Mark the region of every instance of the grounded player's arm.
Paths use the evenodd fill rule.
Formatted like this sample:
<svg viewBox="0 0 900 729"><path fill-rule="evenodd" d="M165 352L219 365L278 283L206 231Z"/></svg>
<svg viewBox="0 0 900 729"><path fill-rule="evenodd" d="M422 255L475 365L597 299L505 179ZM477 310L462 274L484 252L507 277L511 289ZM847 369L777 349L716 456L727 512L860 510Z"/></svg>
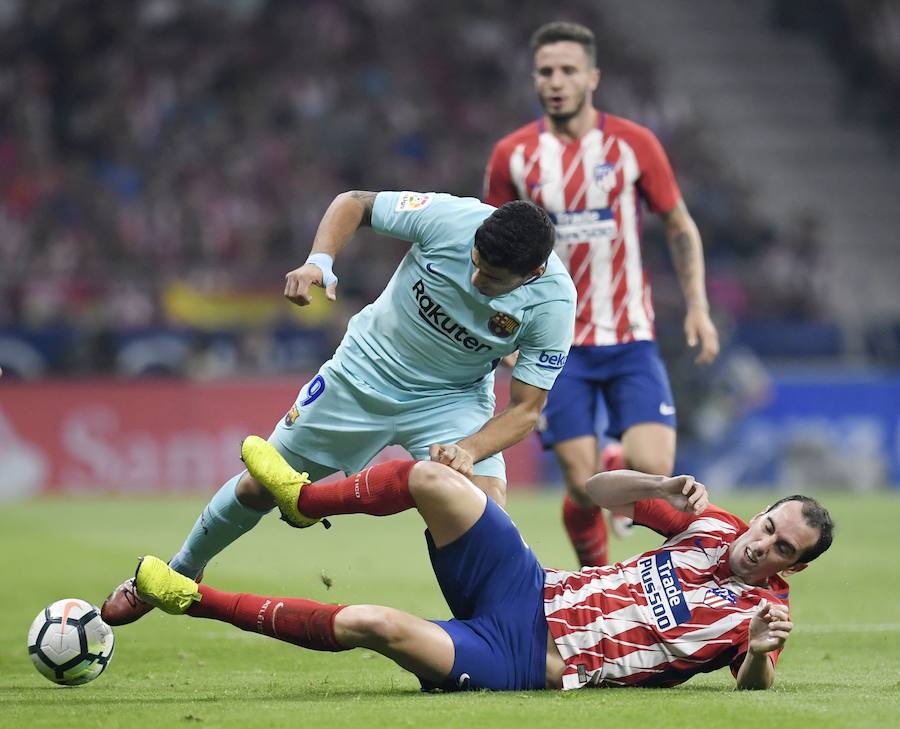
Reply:
<svg viewBox="0 0 900 729"><path fill-rule="evenodd" d="M665 228L666 236L672 259L686 303L687 312L684 323L685 334L689 347L695 347L699 341L700 351L696 359L698 363L707 364L715 358L719 351L718 333L709 315L709 307L705 286L705 271L702 242L698 229L682 199L673 209L661 215Z"/></svg>
<svg viewBox="0 0 900 729"><path fill-rule="evenodd" d="M634 503L647 499L663 499L680 511L697 515L703 512L708 505L708 497L705 486L695 480L693 476L683 475L668 477L627 470L616 470L596 474L587 481L587 493L595 503L618 514L632 517L634 513Z"/></svg>
<svg viewBox="0 0 900 729"><path fill-rule="evenodd" d="M309 291L311 284L325 288L327 299L335 300L337 279L332 270L334 258L345 246L360 227L371 225L372 212L377 193L366 191L351 191L339 194L328 207L318 227L310 254L305 264L289 272L286 276L284 295L292 302L301 306L309 304L311 300Z"/></svg>
<svg viewBox="0 0 900 729"><path fill-rule="evenodd" d="M533 430L537 423L547 397L547 391L512 377L510 388L510 401L504 409L485 423L479 431L461 440L455 445L436 444L431 446L430 459L443 463L468 476L472 476L472 466L477 462L517 443Z"/></svg>
<svg viewBox="0 0 900 729"><path fill-rule="evenodd" d="M741 690L762 690L770 688L774 683L776 671L770 653L783 647L793 627L786 605L771 603L763 599L749 626L749 648L736 676L736 689Z"/></svg>

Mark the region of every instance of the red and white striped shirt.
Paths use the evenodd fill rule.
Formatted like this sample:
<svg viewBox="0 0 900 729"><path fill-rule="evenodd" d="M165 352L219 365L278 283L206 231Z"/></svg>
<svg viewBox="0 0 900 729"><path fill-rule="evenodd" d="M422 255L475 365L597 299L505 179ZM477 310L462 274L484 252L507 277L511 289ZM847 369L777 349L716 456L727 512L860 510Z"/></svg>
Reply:
<svg viewBox="0 0 900 729"><path fill-rule="evenodd" d="M748 649L748 626L763 597L773 603L788 604L788 584L778 576L770 577L768 588L748 585L732 575L728 562L728 545L749 527L741 519L712 505L700 517L681 513L662 500L647 500L636 503L634 520L668 537L661 548L612 565L573 572L545 569L544 608L551 635L566 665L562 688L633 686L666 687L682 683L695 674L729 666L735 676ZM774 666L780 651L769 653Z"/></svg>
<svg viewBox="0 0 900 729"><path fill-rule="evenodd" d="M646 198L652 212L663 213L672 210L682 198L664 149L650 130L624 119L598 111L598 125L574 143L566 143L546 129L542 118L519 129L496 143L485 174L485 202L497 206L515 199L531 200L545 209L555 221L557 232L556 252L569 269L579 295L573 346L610 345L654 338L654 317L649 281L642 265L640 245L641 215L640 197Z"/></svg>

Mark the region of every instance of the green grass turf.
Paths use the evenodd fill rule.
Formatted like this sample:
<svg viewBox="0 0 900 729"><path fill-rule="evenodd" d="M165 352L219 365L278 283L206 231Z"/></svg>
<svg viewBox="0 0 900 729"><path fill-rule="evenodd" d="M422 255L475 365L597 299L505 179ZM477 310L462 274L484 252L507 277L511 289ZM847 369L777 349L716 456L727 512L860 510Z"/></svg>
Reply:
<svg viewBox="0 0 900 729"><path fill-rule="evenodd" d="M109 589L133 569L137 556L149 551L168 558L180 544L202 504L188 499L64 499L0 506L0 667L0 727L312 727L508 727L566 725L689 727L886 727L900 724L900 569L897 564L900 494L825 496L839 526L835 548L793 580L793 613L797 627L780 662L777 688L768 692L732 692L733 680L727 670L701 676L676 689L422 695L414 679L380 656L362 650L335 655L310 652L218 623L164 615L156 611L135 625L116 628L117 648L109 670L94 683L76 688L55 687L33 669L25 651L26 632L35 614L47 604L62 597L80 597L99 604ZM448 616L428 565L417 515L410 513L391 518L338 517L332 530L293 531L271 517L209 565L207 580L221 589L308 597L335 602L371 602L391 605L430 617ZM572 561L559 522L558 493L512 494L511 513L544 564L569 567ZM768 496L758 493L723 497L721 504L748 518ZM612 544L613 557L622 558L659 542L647 532ZM322 581L323 573L334 582L329 591Z"/></svg>

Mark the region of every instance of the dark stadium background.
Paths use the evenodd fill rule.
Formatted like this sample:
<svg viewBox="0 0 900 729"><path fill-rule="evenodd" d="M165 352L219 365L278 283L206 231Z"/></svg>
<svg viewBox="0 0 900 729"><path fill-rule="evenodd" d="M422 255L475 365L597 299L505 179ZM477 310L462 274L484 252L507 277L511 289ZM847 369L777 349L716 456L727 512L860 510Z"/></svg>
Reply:
<svg viewBox="0 0 900 729"><path fill-rule="evenodd" d="M597 105L651 127L664 143L705 243L710 301L723 335L723 354L712 368L697 370L683 346L680 296L660 229L649 221L643 250L654 281L659 339L671 371L679 413L679 471L695 471L714 489L748 485L865 490L900 485L900 298L895 283L900 264L900 6L888 0L780 0L740 3L565 2L557 15L539 3L489 2L188 0L1 0L0 5L0 367L0 499L10 499L43 490L210 490L236 467L236 441L250 429L266 435L301 385L332 352L350 315L378 295L403 253L403 244L364 234L337 261L339 302L294 310L279 297L284 273L303 262L319 219L333 195L346 189L413 189L479 196L484 166L494 140L538 114L530 79L529 32L557 16L589 24L597 33L602 78ZM531 439L509 457L513 484L554 482L553 467Z"/></svg>

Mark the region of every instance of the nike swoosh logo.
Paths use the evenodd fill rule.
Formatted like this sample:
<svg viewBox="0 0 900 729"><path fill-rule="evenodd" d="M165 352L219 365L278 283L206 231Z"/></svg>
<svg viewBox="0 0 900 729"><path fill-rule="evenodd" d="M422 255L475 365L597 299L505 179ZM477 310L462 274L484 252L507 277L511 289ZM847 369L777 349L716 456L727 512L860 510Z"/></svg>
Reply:
<svg viewBox="0 0 900 729"><path fill-rule="evenodd" d="M442 275L438 270L434 268L432 263L427 263L425 267L431 273L437 275Z"/></svg>
<svg viewBox="0 0 900 729"><path fill-rule="evenodd" d="M275 621L276 615L278 610L284 606L284 602L279 601L273 609L271 617L271 621L272 629L274 637L280 639L280 637L275 626Z"/></svg>
<svg viewBox="0 0 900 729"><path fill-rule="evenodd" d="M676 409L674 406L664 403L660 403L659 408L659 413L664 416L668 416L676 414Z"/></svg>
<svg viewBox="0 0 900 729"><path fill-rule="evenodd" d="M60 628L60 644L62 647L62 642L69 613L74 608L79 608L79 603L75 601L69 601L64 605Z"/></svg>

